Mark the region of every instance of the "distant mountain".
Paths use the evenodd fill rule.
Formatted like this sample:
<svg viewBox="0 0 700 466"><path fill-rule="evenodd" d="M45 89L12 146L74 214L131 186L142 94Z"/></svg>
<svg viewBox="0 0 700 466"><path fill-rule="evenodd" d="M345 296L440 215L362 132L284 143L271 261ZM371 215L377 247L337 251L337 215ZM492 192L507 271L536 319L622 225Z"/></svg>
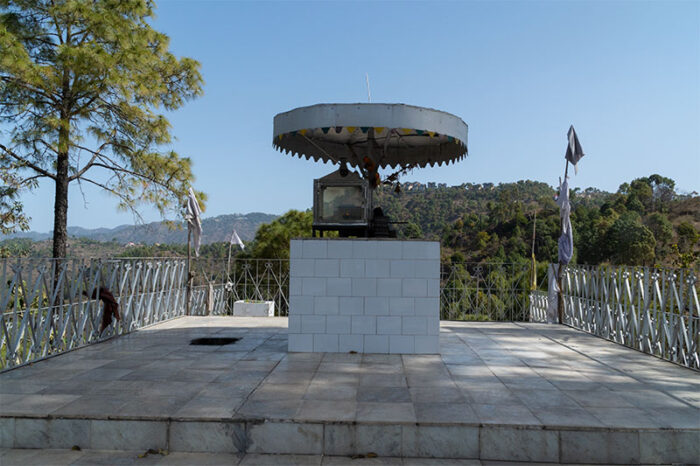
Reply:
<svg viewBox="0 0 700 466"><path fill-rule="evenodd" d="M97 241L107 242L114 241L124 244L131 242L145 244L184 244L187 240L187 230L182 223L179 229L171 229L163 222L153 222L145 225L121 225L114 228L104 228L88 229L80 227L68 227L68 235L75 237L86 238ZM279 216L255 212L246 214L229 214L203 219L202 224L203 233L202 238L202 243L207 244L215 242L229 241L231 233L234 228L242 240L249 241L253 239L258 228L261 224L270 222ZM36 242L52 238L52 232L44 233L30 231L17 233L5 236L0 235L0 240L12 238L28 238Z"/></svg>

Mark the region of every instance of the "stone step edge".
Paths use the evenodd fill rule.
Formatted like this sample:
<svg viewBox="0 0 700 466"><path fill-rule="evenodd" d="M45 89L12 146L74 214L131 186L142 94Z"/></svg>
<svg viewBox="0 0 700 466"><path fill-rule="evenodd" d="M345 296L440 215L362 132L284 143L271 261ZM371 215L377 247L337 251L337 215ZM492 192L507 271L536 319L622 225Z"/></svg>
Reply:
<svg viewBox="0 0 700 466"><path fill-rule="evenodd" d="M175 452L298 454L342 456L372 453L385 457L390 456L568 463L574 462L608 464L696 463L700 455L700 429L597 429L545 428L541 426L499 425L432 425L412 423L384 423L250 420L245 421L185 420L121 420L54 417L35 418L27 417L0 417L0 448L70 448L76 445L84 449L113 450L132 450L162 449Z"/></svg>

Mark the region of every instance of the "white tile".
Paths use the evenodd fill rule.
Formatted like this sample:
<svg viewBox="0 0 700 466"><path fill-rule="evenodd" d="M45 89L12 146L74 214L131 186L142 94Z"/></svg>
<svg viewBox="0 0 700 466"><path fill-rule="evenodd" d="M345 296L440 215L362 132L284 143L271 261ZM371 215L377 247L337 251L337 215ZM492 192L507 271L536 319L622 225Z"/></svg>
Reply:
<svg viewBox="0 0 700 466"><path fill-rule="evenodd" d="M175 422L171 422L169 447L170 451L225 453L234 453L245 450L245 423L203 422Z"/></svg>
<svg viewBox="0 0 700 466"><path fill-rule="evenodd" d="M327 296L351 296L351 278L327 278L326 292Z"/></svg>
<svg viewBox="0 0 700 466"><path fill-rule="evenodd" d="M389 337L386 335L364 335L364 353L389 353Z"/></svg>
<svg viewBox="0 0 700 466"><path fill-rule="evenodd" d="M343 277L357 278L361 278L365 276L365 261L362 259L344 259L340 261L340 276Z"/></svg>
<svg viewBox="0 0 700 466"><path fill-rule="evenodd" d="M327 258L327 240L304 240L302 253L304 258L311 259L323 259Z"/></svg>
<svg viewBox="0 0 700 466"><path fill-rule="evenodd" d="M384 335L400 335L402 332L402 317L396 316L377 316L377 333Z"/></svg>
<svg viewBox="0 0 700 466"><path fill-rule="evenodd" d="M385 315L383 316L389 315L389 297L366 297L364 306L364 314L367 315Z"/></svg>
<svg viewBox="0 0 700 466"><path fill-rule="evenodd" d="M290 243L290 259L293 259L302 258L303 254L302 250L303 246L302 241L296 240L291 240Z"/></svg>
<svg viewBox="0 0 700 466"><path fill-rule="evenodd" d="M357 316L353 315L352 318L352 330L351 328L353 334L376 334L376 317L372 316Z"/></svg>
<svg viewBox="0 0 700 466"><path fill-rule="evenodd" d="M339 339L337 334L313 334L313 352L338 352L339 345L338 344Z"/></svg>
<svg viewBox="0 0 700 466"><path fill-rule="evenodd" d="M302 289L302 294L305 296L326 296L326 278L303 278Z"/></svg>
<svg viewBox="0 0 700 466"><path fill-rule="evenodd" d="M440 295L440 280L438 279L428 279L427 282L427 297L439 297Z"/></svg>
<svg viewBox="0 0 700 466"><path fill-rule="evenodd" d="M440 256L439 242L425 241L405 241L402 243L403 247L403 259L435 259L439 260Z"/></svg>
<svg viewBox="0 0 700 466"><path fill-rule="evenodd" d="M369 259L376 258L377 245L377 241L352 241L353 249L353 257L357 259Z"/></svg>
<svg viewBox="0 0 700 466"><path fill-rule="evenodd" d="M440 275L440 264L439 260L415 260L415 278L426 278L439 279Z"/></svg>
<svg viewBox="0 0 700 466"><path fill-rule="evenodd" d="M376 252L376 257L380 259L401 259L403 256L402 241L379 241Z"/></svg>
<svg viewBox="0 0 700 466"><path fill-rule="evenodd" d="M434 316L432 317L428 317L426 321L426 334L429 335L435 335L435 336L439 335L439 318L438 316Z"/></svg>
<svg viewBox="0 0 700 466"><path fill-rule="evenodd" d="M396 298L392 297L390 300L390 315L414 315L414 300L411 298Z"/></svg>
<svg viewBox="0 0 700 466"><path fill-rule="evenodd" d="M302 315L302 333L321 333L325 332L326 317L323 315Z"/></svg>
<svg viewBox="0 0 700 466"><path fill-rule="evenodd" d="M390 278L413 278L415 275L415 260L391 260L390 271Z"/></svg>
<svg viewBox="0 0 700 466"><path fill-rule="evenodd" d="M411 354L415 352L414 337L412 336L394 335L389 336L389 352L396 354Z"/></svg>
<svg viewBox="0 0 700 466"><path fill-rule="evenodd" d="M313 334L288 334L288 352L313 352Z"/></svg>
<svg viewBox="0 0 700 466"><path fill-rule="evenodd" d="M316 259L315 264L314 273L316 277L339 277L339 259Z"/></svg>
<svg viewBox="0 0 700 466"><path fill-rule="evenodd" d="M353 249L352 248L352 242L343 240L337 241L329 240L327 246L327 257L330 259L343 259L352 258Z"/></svg>
<svg viewBox="0 0 700 466"><path fill-rule="evenodd" d="M487 427L483 426L480 433L480 458L486 460L498 460L532 462L551 462L556 463L560 462L559 449L559 432L536 429L520 429L501 426ZM583 456L567 460L562 457L560 461L569 462L585 462ZM575 435L582 432L574 431Z"/></svg>
<svg viewBox="0 0 700 466"><path fill-rule="evenodd" d="M46 419L20 418L15 419L14 448L46 448L49 444L49 429L48 425L49 421Z"/></svg>
<svg viewBox="0 0 700 466"><path fill-rule="evenodd" d="M314 296L291 296L290 299L289 315L298 314L314 314Z"/></svg>
<svg viewBox="0 0 700 466"><path fill-rule="evenodd" d="M346 352L355 351L359 353L364 352L364 336L359 334L356 335L353 334L349 335L339 335L339 352Z"/></svg>
<svg viewBox="0 0 700 466"><path fill-rule="evenodd" d="M439 354L439 335L421 336L414 336L415 348L415 353L422 354Z"/></svg>
<svg viewBox="0 0 700 466"><path fill-rule="evenodd" d="M404 278L402 284L402 295L405 297L427 297L427 279Z"/></svg>
<svg viewBox="0 0 700 466"><path fill-rule="evenodd" d="M326 332L330 334L350 334L351 330L351 316L334 315L326 317Z"/></svg>
<svg viewBox="0 0 700 466"><path fill-rule="evenodd" d="M352 278L352 296L376 296L377 289L376 284L377 286L376 279L358 278Z"/></svg>
<svg viewBox="0 0 700 466"><path fill-rule="evenodd" d="M314 274L314 267L315 261L312 259L308 259L296 258L290 260L290 277L312 277Z"/></svg>
<svg viewBox="0 0 700 466"><path fill-rule="evenodd" d="M339 315L364 315L364 297L339 297Z"/></svg>
<svg viewBox="0 0 700 466"><path fill-rule="evenodd" d="M390 267L391 261L384 259L368 259L365 263L365 273L366 277L371 278L385 278L390 276Z"/></svg>
<svg viewBox="0 0 700 466"><path fill-rule="evenodd" d="M321 455L323 446L323 424L262 422L257 424L251 424L249 428L249 438L250 442L247 452L254 453L287 454L308 454Z"/></svg>
<svg viewBox="0 0 700 466"><path fill-rule="evenodd" d="M339 311L339 297L324 297L318 296L314 298L314 313L317 315L337 315Z"/></svg>
<svg viewBox="0 0 700 466"><path fill-rule="evenodd" d="M404 425L402 429L402 442L403 446L402 455L406 457L420 457L416 465L428 464L462 466L482 464L477 460L473 461L463 460L449 460L442 462L433 458L479 458L479 426L454 426ZM403 464L415 464L410 461Z"/></svg>
<svg viewBox="0 0 700 466"><path fill-rule="evenodd" d="M303 281L301 277L290 277L289 282L289 287L290 297L298 296L302 295L302 285Z"/></svg>
<svg viewBox="0 0 700 466"><path fill-rule="evenodd" d="M424 317L417 317L405 316L401 317L402 321L402 335L427 335L427 319Z"/></svg>
<svg viewBox="0 0 700 466"><path fill-rule="evenodd" d="M288 333L300 333L301 331L301 314L292 315L291 312L288 318Z"/></svg>
<svg viewBox="0 0 700 466"><path fill-rule="evenodd" d="M112 420L92 420L90 440L90 448L102 450L140 450L144 451L150 448L157 449L167 449L167 422Z"/></svg>
<svg viewBox="0 0 700 466"><path fill-rule="evenodd" d="M402 280L399 278L377 278L377 296L396 297L401 297L402 293Z"/></svg>
<svg viewBox="0 0 700 466"><path fill-rule="evenodd" d="M435 297L423 298L418 297L414 299L414 311L416 316L437 317L439 316L439 297Z"/></svg>
<svg viewBox="0 0 700 466"><path fill-rule="evenodd" d="M560 443L561 447L560 460L566 462L621 464L640 464L640 434L637 430L632 432L616 431L611 432L583 431L562 431ZM667 463L668 458L662 462Z"/></svg>

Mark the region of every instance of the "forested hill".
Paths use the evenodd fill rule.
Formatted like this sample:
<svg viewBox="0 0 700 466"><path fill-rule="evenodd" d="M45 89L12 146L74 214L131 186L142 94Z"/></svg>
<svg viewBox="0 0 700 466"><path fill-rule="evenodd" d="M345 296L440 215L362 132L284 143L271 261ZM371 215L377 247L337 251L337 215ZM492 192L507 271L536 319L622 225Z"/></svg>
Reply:
<svg viewBox="0 0 700 466"><path fill-rule="evenodd" d="M531 181L520 181L516 183L492 184L465 184L460 186L431 188L415 183L404 184L399 194L385 186L376 191L374 204L382 207L391 220L409 222L396 227L404 237L424 237L442 240L443 255L454 255L454 260L515 262L529 259L531 253L533 222L536 215L535 255L541 261L555 261L557 257L557 239L559 235L559 211L555 202L556 190L544 183ZM575 262L590 264L606 263L636 265L689 265L697 260L700 223L700 196L676 194L673 180L656 175L623 184L615 194L593 188L571 190L572 220L575 238Z"/></svg>
<svg viewBox="0 0 700 466"><path fill-rule="evenodd" d="M183 228L171 228L163 222L153 222L148 224L138 225L124 225L113 228L106 228L88 229L77 227L68 227L69 236L89 239L94 241L107 242L146 244L185 244L187 240L187 230ZM246 214L230 214L202 219L203 234L202 239L203 244L229 241L234 227L242 240L248 241L252 240L259 226L275 219L276 215L255 212ZM51 233L22 232L0 238L28 238L35 241L50 239Z"/></svg>

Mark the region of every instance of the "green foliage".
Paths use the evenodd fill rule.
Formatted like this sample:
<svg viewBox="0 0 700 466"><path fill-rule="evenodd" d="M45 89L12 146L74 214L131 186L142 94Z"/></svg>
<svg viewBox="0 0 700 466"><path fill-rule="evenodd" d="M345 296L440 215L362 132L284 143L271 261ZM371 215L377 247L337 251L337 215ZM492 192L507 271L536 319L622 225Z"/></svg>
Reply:
<svg viewBox="0 0 700 466"><path fill-rule="evenodd" d="M26 238L17 238L0 241L0 258L17 257L26 257L30 255L32 248L33 241Z"/></svg>
<svg viewBox="0 0 700 466"><path fill-rule="evenodd" d="M607 232L607 239L606 243L608 255L614 264L627 265L652 265L655 257L654 252L656 244L653 233L641 223L639 215L635 212L628 212L616 220Z"/></svg>
<svg viewBox="0 0 700 466"><path fill-rule="evenodd" d="M700 234L692 224L686 221L679 223L677 228L678 236L678 246L681 252L691 252L697 245L700 238Z"/></svg>
<svg viewBox="0 0 700 466"><path fill-rule="evenodd" d="M289 258L289 246L291 238L304 237L310 237L312 233L313 214L310 210L303 212L295 210L291 210L270 223L261 225L256 234L252 245L242 257L263 258Z"/></svg>
<svg viewBox="0 0 700 466"><path fill-rule="evenodd" d="M197 62L189 58L178 58L168 51L169 38L151 27L154 5L151 0L81 0L65 1L43 0L0 0L0 128L6 128L0 150L6 175L15 177L14 191L34 188L36 180L48 178L57 184L55 241L64 242L56 251L65 253L65 227L69 183L76 181L96 185L117 197L120 208L135 212L144 203L155 206L162 214L178 212L193 178L190 160L162 147L171 144L170 124L162 112L176 109L202 93L202 80ZM8 211L6 204L0 204L3 213ZM11 204L15 210L22 205Z"/></svg>

